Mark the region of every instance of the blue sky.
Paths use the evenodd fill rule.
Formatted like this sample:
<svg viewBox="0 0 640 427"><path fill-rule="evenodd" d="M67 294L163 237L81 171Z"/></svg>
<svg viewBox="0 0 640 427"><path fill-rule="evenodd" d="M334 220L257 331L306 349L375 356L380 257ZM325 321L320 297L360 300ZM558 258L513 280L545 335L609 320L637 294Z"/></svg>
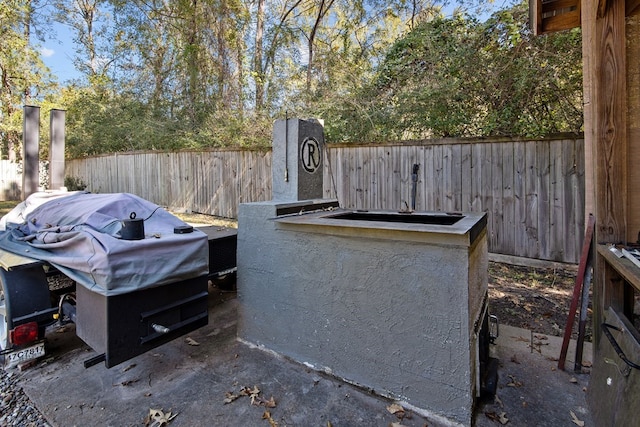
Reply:
<svg viewBox="0 0 640 427"><path fill-rule="evenodd" d="M73 64L74 49L73 36L67 26L58 23L54 23L53 28L56 33L56 39L47 41L43 43L40 51L44 62L50 69L53 75L57 76L59 82L63 84L71 80L79 78L80 74L75 68Z"/></svg>

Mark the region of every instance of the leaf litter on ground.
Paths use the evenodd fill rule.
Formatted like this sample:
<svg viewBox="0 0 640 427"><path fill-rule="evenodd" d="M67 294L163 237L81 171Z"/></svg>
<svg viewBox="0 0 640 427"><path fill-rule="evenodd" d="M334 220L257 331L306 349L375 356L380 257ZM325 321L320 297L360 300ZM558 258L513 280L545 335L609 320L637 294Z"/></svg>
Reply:
<svg viewBox="0 0 640 427"><path fill-rule="evenodd" d="M398 418L402 420L403 419L405 415L405 411L403 407L396 403L394 403L386 407L387 411L392 414L396 416Z"/></svg>
<svg viewBox="0 0 640 427"><path fill-rule="evenodd" d="M507 424L510 420L506 417L506 413L504 412L497 413L493 411L489 411L491 412L485 412L485 416L493 421L496 421L503 425Z"/></svg>
<svg viewBox="0 0 640 427"><path fill-rule="evenodd" d="M172 412L170 411L166 413L161 409L154 409L150 408L148 416L144 419L144 425L148 427L163 427L168 425L179 413L172 414Z"/></svg>
<svg viewBox="0 0 640 427"><path fill-rule="evenodd" d="M263 406L267 408L275 408L277 404L273 396L270 397L270 399L266 399L260 396L261 391L256 384L253 388L247 387L242 387L238 393L230 392L225 392L224 404L228 404L233 402L238 399L244 396L248 396L250 399L250 404L256 406Z"/></svg>
<svg viewBox="0 0 640 427"><path fill-rule="evenodd" d="M585 426L585 422L579 419L573 411L570 411L571 419L571 421L575 424L580 427L584 427Z"/></svg>
<svg viewBox="0 0 640 427"><path fill-rule="evenodd" d="M199 342L198 342L190 337L186 337L185 341L188 345L193 346L198 346L200 345Z"/></svg>

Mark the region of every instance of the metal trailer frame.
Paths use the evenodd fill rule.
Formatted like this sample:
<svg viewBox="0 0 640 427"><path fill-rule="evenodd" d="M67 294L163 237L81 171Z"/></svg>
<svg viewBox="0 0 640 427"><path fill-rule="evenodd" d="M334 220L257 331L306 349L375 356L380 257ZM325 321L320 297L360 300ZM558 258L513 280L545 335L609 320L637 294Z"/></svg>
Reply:
<svg viewBox="0 0 640 427"><path fill-rule="evenodd" d="M3 303L0 303L0 337L2 354L17 350L9 342L8 331L25 323L36 322L38 326L38 341L44 340L46 327L65 318L75 323L77 335L98 354L84 362L85 368L102 362L110 368L207 324L208 320L208 280L235 274L237 230L220 227L203 227L199 229L207 234L209 243L209 274L203 276L115 296L104 296L77 285L74 298L68 298L64 295L55 295L49 287L47 276L61 273L45 262L0 250L0 289L4 295Z"/></svg>

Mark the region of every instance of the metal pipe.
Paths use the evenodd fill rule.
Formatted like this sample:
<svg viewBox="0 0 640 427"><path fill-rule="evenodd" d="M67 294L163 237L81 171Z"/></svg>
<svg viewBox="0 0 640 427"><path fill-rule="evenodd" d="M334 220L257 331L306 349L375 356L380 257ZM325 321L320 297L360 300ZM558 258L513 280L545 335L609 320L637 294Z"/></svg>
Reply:
<svg viewBox="0 0 640 427"><path fill-rule="evenodd" d="M285 182L289 182L288 171L288 119L288 111L286 111L285 114L285 171L284 178Z"/></svg>
<svg viewBox="0 0 640 427"><path fill-rule="evenodd" d="M418 176L419 164L415 164L413 165L412 174L412 180L411 201L411 208L414 212L415 211L416 205L416 200L417 186Z"/></svg>
<svg viewBox="0 0 640 427"><path fill-rule="evenodd" d="M165 334L170 332L170 329L164 326L154 323L152 323L151 326L154 331L161 334Z"/></svg>

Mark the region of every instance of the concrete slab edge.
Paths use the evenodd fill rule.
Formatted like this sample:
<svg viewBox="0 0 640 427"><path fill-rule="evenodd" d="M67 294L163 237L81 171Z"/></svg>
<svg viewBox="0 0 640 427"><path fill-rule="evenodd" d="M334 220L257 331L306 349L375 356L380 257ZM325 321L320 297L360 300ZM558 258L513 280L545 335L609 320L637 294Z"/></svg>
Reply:
<svg viewBox="0 0 640 427"><path fill-rule="evenodd" d="M427 419L430 420L440 426L445 427L465 427L465 425L451 420L443 416L427 410L420 408L414 406L406 402L402 401L396 401L396 403L402 406L402 407L422 416Z"/></svg>
<svg viewBox="0 0 640 427"><path fill-rule="evenodd" d="M237 337L236 340L240 343L250 348L262 351L280 360L286 360L292 363L306 367L316 372L325 374L338 381L348 384L357 388L364 392L386 399L431 421L442 427L465 427L465 425L454 421L441 415L423 408L416 407L403 400L398 400L396 396L392 396L372 389L334 374L330 368L326 367L320 368L308 362L299 362L266 347L262 345L253 343L244 339Z"/></svg>

